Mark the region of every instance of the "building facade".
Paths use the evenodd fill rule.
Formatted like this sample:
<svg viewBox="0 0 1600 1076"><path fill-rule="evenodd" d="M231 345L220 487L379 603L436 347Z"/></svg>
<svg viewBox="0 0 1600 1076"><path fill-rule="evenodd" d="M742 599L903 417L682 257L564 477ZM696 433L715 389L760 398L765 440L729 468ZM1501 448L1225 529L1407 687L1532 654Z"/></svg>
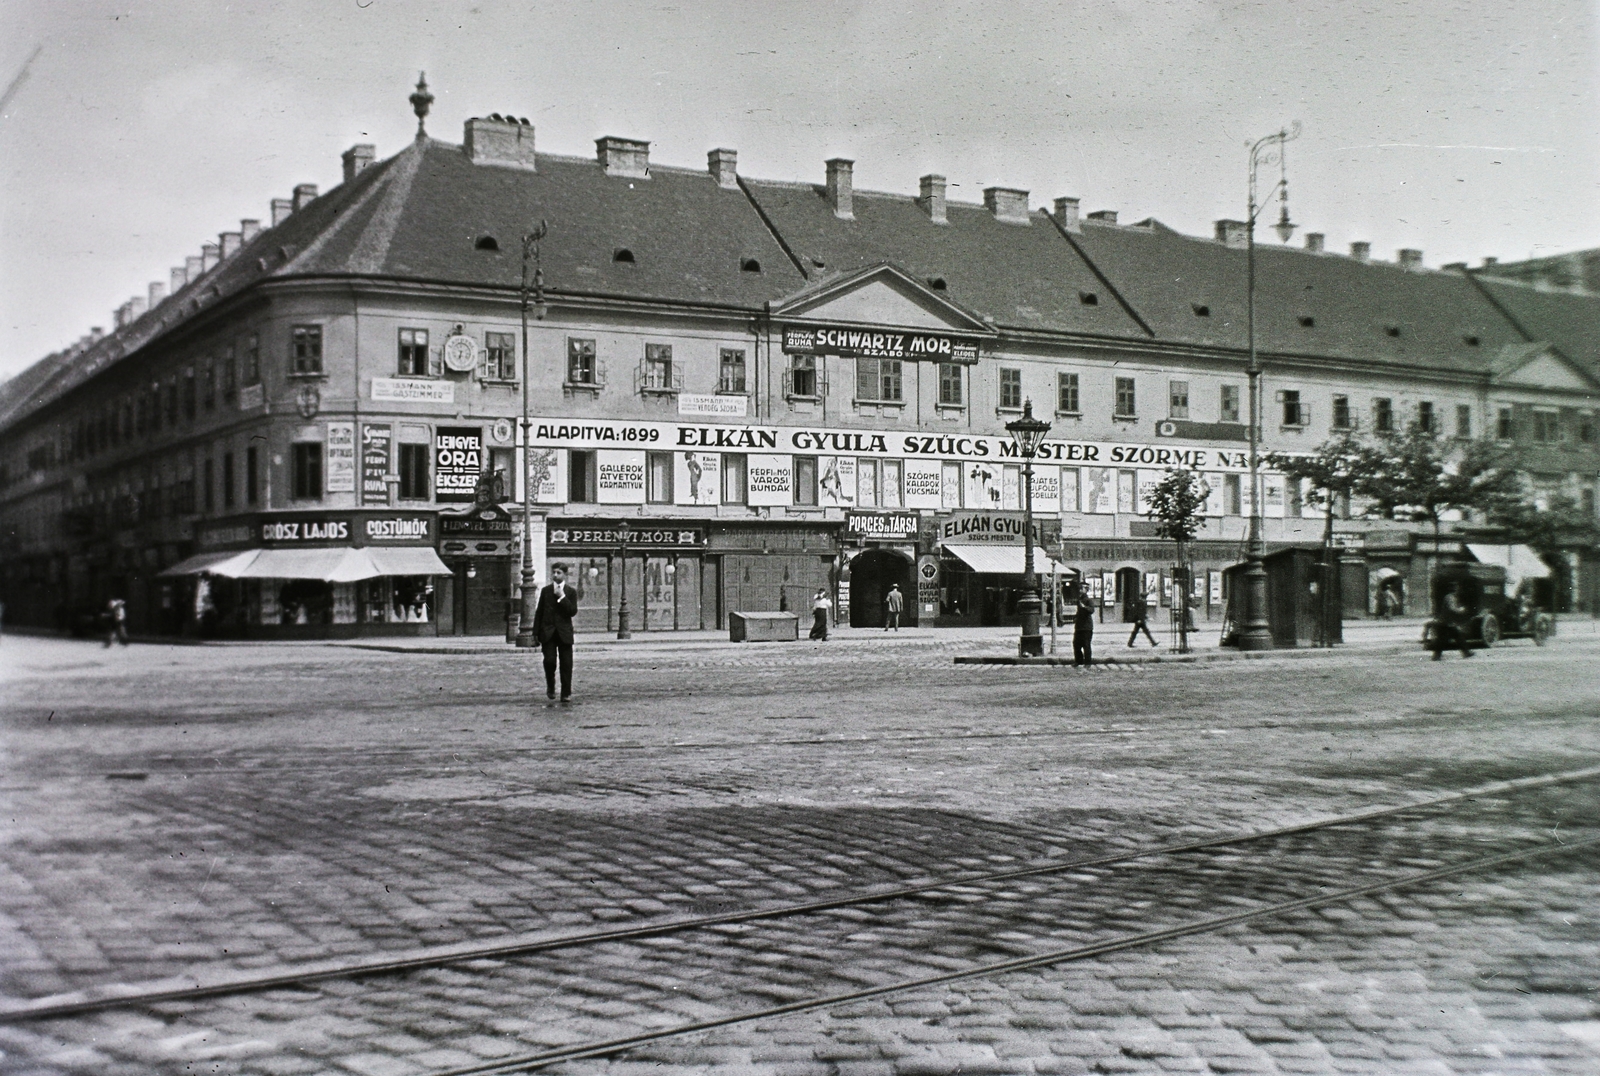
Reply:
<svg viewBox="0 0 1600 1076"><path fill-rule="evenodd" d="M881 624L884 593L899 585L911 623L992 624L1013 618L1022 564L1023 465L1003 428L1028 404L1053 425L1032 476L1039 568L1095 595L1111 620L1136 593L1170 603L1174 553L1143 515L1145 492L1173 466L1203 474L1210 492L1190 585L1202 617L1221 618L1223 569L1242 557L1250 501L1243 230L1220 220L1214 238L1184 237L1152 219L1127 226L1064 197L1041 211L1024 191L990 188L982 205L946 201L942 177L924 176L917 196L855 191L851 161L828 161L820 185L740 177L733 150L712 150L704 170L653 165L647 142L603 137L586 159L535 152L531 125L491 116L467 121L460 146L423 136L384 162L365 144L344 154L344 182L324 195L308 184L272 204L270 224L247 220L118 312L113 332L92 335L0 386L0 589L8 622L73 627L115 595L127 599L134 630L258 635L505 632L527 539L538 579L560 562L580 589L579 629L616 629L625 606L635 631L722 628L732 610L806 610L816 589L830 590L850 624ZM1314 233L1303 248L1257 248L1257 341L1263 364L1262 451L1310 449L1340 429L1382 430L1420 421L1453 438L1495 438L1522 446L1540 496L1567 495L1594 513L1600 455L1600 297L1580 288L1553 290L1460 268L1430 271L1408 250L1394 264L1329 253ZM1413 579L1438 551L1395 522L1339 519L1349 613L1371 612L1382 571ZM1324 519L1290 483L1266 472L1260 503L1268 545L1320 542ZM1594 608L1593 569L1574 559L1566 586L1569 606Z"/></svg>

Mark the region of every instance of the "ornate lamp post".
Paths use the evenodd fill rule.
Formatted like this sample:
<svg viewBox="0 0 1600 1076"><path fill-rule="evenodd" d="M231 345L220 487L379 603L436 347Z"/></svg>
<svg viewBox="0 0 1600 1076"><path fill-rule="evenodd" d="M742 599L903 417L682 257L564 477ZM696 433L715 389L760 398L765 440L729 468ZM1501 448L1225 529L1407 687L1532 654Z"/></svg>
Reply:
<svg viewBox="0 0 1600 1076"><path fill-rule="evenodd" d="M1023 417L1007 424L1005 428L1012 437L1024 461L1024 508L1025 518L1023 595L1018 604L1022 622L1019 646L1019 657L1043 656L1043 643L1039 625L1041 602L1033 556L1034 541L1031 485L1033 460L1044 437L1051 427L1050 423L1033 418L1030 399L1025 401Z"/></svg>
<svg viewBox="0 0 1600 1076"><path fill-rule="evenodd" d="M1264 195L1269 201L1275 192L1280 200L1280 218L1274 229L1282 242L1287 243L1296 227L1289 221L1284 143L1299 136L1300 126L1297 121L1293 127L1259 139L1251 147L1249 157L1247 235L1247 330L1248 350L1247 369L1249 400L1249 466L1251 501L1244 587L1244 606L1239 632L1239 649L1244 650L1265 650L1274 647L1266 612L1266 573L1263 565L1264 547L1262 528L1259 450L1261 419L1260 370L1255 339L1255 249L1254 234L1256 219L1265 206L1258 204L1257 173L1259 165L1274 163L1272 155L1263 153L1271 147L1277 146L1276 163L1280 163L1280 179Z"/></svg>
<svg viewBox="0 0 1600 1076"><path fill-rule="evenodd" d="M623 519L619 524L617 532L620 546L620 565L621 589L618 610L618 622L617 639L622 640L631 638L630 612L628 604L626 571L627 547L630 534L629 523Z"/></svg>
<svg viewBox="0 0 1600 1076"><path fill-rule="evenodd" d="M547 233L547 223L542 219L537 227L522 236L522 265L520 294L522 350L524 359L521 428L523 504L522 565L520 584L521 613L515 645L520 648L533 648L536 644L533 628L537 599L533 565L531 507L537 492L530 483L531 430L530 413L531 359L528 343L528 321L531 308L537 320L544 320L548 310L545 300L539 244ZM530 263L533 269L530 289Z"/></svg>

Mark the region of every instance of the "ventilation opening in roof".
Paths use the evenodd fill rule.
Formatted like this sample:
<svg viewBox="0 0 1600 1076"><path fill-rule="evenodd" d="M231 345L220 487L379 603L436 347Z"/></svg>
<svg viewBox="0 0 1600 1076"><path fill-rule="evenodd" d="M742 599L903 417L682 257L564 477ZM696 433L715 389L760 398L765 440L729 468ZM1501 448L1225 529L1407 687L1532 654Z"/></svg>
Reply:
<svg viewBox="0 0 1600 1076"><path fill-rule="evenodd" d="M1204 304L1192 304L1192 309L1194 314L1199 317L1210 317L1210 312L1209 306Z"/></svg>
<svg viewBox="0 0 1600 1076"><path fill-rule="evenodd" d="M627 248L617 248L613 254L613 262L616 263L632 265L636 263L635 257L632 251Z"/></svg>
<svg viewBox="0 0 1600 1076"><path fill-rule="evenodd" d="M1480 338L1476 335L1468 335L1463 338L1465 343L1469 346L1478 347L1481 342Z"/></svg>
<svg viewBox="0 0 1600 1076"><path fill-rule="evenodd" d="M1310 328L1315 326L1315 319L1311 316L1299 316L1298 321L1301 327Z"/></svg>
<svg viewBox="0 0 1600 1076"><path fill-rule="evenodd" d="M1399 337L1401 333L1400 327L1394 326L1386 326L1385 329L1386 334L1391 337Z"/></svg>
<svg viewBox="0 0 1600 1076"><path fill-rule="evenodd" d="M746 258L741 260L740 265L741 272L754 273L761 273L761 267L759 261L754 258Z"/></svg>
<svg viewBox="0 0 1600 1076"><path fill-rule="evenodd" d="M824 260L813 256L810 260L813 266L818 269L822 269L826 267L826 264Z"/></svg>
<svg viewBox="0 0 1600 1076"><path fill-rule="evenodd" d="M1098 305L1098 298L1097 293L1082 291L1079 294L1080 301L1083 305L1090 306Z"/></svg>
<svg viewBox="0 0 1600 1076"><path fill-rule="evenodd" d="M928 283L931 288L942 291L947 290L947 283L944 277L934 277L929 279Z"/></svg>
<svg viewBox="0 0 1600 1076"><path fill-rule="evenodd" d="M479 250L492 251L497 251L500 249L497 239L491 235L484 235L477 238L475 242L475 248Z"/></svg>

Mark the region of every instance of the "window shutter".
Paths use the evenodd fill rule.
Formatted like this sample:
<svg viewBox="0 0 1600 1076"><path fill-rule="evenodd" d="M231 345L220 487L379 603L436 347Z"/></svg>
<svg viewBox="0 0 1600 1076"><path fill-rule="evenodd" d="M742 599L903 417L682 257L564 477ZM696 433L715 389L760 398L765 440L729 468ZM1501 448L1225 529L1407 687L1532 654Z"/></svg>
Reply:
<svg viewBox="0 0 1600 1076"><path fill-rule="evenodd" d="M428 374L432 377L439 377L443 376L442 353L442 345L432 345L427 348L428 360Z"/></svg>

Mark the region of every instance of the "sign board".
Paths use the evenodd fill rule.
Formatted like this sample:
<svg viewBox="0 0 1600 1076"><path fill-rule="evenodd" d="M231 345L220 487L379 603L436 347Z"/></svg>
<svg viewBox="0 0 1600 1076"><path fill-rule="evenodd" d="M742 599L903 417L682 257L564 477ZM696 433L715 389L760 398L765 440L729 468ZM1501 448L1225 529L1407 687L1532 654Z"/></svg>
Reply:
<svg viewBox="0 0 1600 1076"><path fill-rule="evenodd" d="M324 450L325 472L324 491L330 493L346 493L355 491L356 460L355 423L345 421L331 422L327 423L326 439Z"/></svg>
<svg viewBox="0 0 1600 1076"><path fill-rule="evenodd" d="M622 544L621 531L615 521L570 521L562 526L552 526L548 532L547 541L550 548L596 547L604 549L620 548ZM704 527L662 526L628 527L627 544L628 549L692 549L705 547L706 533Z"/></svg>
<svg viewBox="0 0 1600 1076"><path fill-rule="evenodd" d="M381 378L373 377L368 395L372 401L454 403L455 386L453 382L433 379L410 378Z"/></svg>
<svg viewBox="0 0 1600 1076"><path fill-rule="evenodd" d="M598 503L619 504L643 504L646 498L645 473L645 453L641 450L601 450L596 453L596 499Z"/></svg>
<svg viewBox="0 0 1600 1076"><path fill-rule="evenodd" d="M980 512L961 512L939 521L936 538L939 543L972 544L1023 544L1024 516L1020 513ZM1034 539L1037 544L1047 544L1045 521L1037 518L1034 521Z"/></svg>
<svg viewBox="0 0 1600 1076"><path fill-rule="evenodd" d="M481 474L484 454L482 427L438 427L435 432L434 491L436 500L445 503L473 502L478 481Z"/></svg>
<svg viewBox="0 0 1600 1076"><path fill-rule="evenodd" d="M392 434L391 426L386 423L363 423L361 434L361 504L366 505L385 505L389 502L388 484L386 480L390 466Z"/></svg>
<svg viewBox="0 0 1600 1076"><path fill-rule="evenodd" d="M508 510L496 505L489 505L463 514L441 513L439 517L439 533L441 538L481 537L490 538L507 538L513 534L513 520Z"/></svg>
<svg viewBox="0 0 1600 1076"><path fill-rule="evenodd" d="M241 411L248 411L260 409L264 404L264 387L260 382L252 385L247 385L240 388L238 396L238 406Z"/></svg>
<svg viewBox="0 0 1600 1076"><path fill-rule="evenodd" d="M790 326L784 328L783 351L787 353L817 354L973 364L977 362L979 342L976 338L929 332L880 329L807 328Z"/></svg>
<svg viewBox="0 0 1600 1076"><path fill-rule="evenodd" d="M677 396L678 414L689 416L732 417L745 417L748 409L748 397L742 394L714 395L701 395L681 393Z"/></svg>
<svg viewBox="0 0 1600 1076"><path fill-rule="evenodd" d="M865 538L887 540L913 540L919 530L919 515L915 512L882 512L848 511L845 516L845 530L848 535Z"/></svg>
<svg viewBox="0 0 1600 1076"><path fill-rule="evenodd" d="M281 547L343 545L431 545L434 538L433 513L348 512L279 512L224 520L199 530L196 544L207 549L247 546Z"/></svg>

